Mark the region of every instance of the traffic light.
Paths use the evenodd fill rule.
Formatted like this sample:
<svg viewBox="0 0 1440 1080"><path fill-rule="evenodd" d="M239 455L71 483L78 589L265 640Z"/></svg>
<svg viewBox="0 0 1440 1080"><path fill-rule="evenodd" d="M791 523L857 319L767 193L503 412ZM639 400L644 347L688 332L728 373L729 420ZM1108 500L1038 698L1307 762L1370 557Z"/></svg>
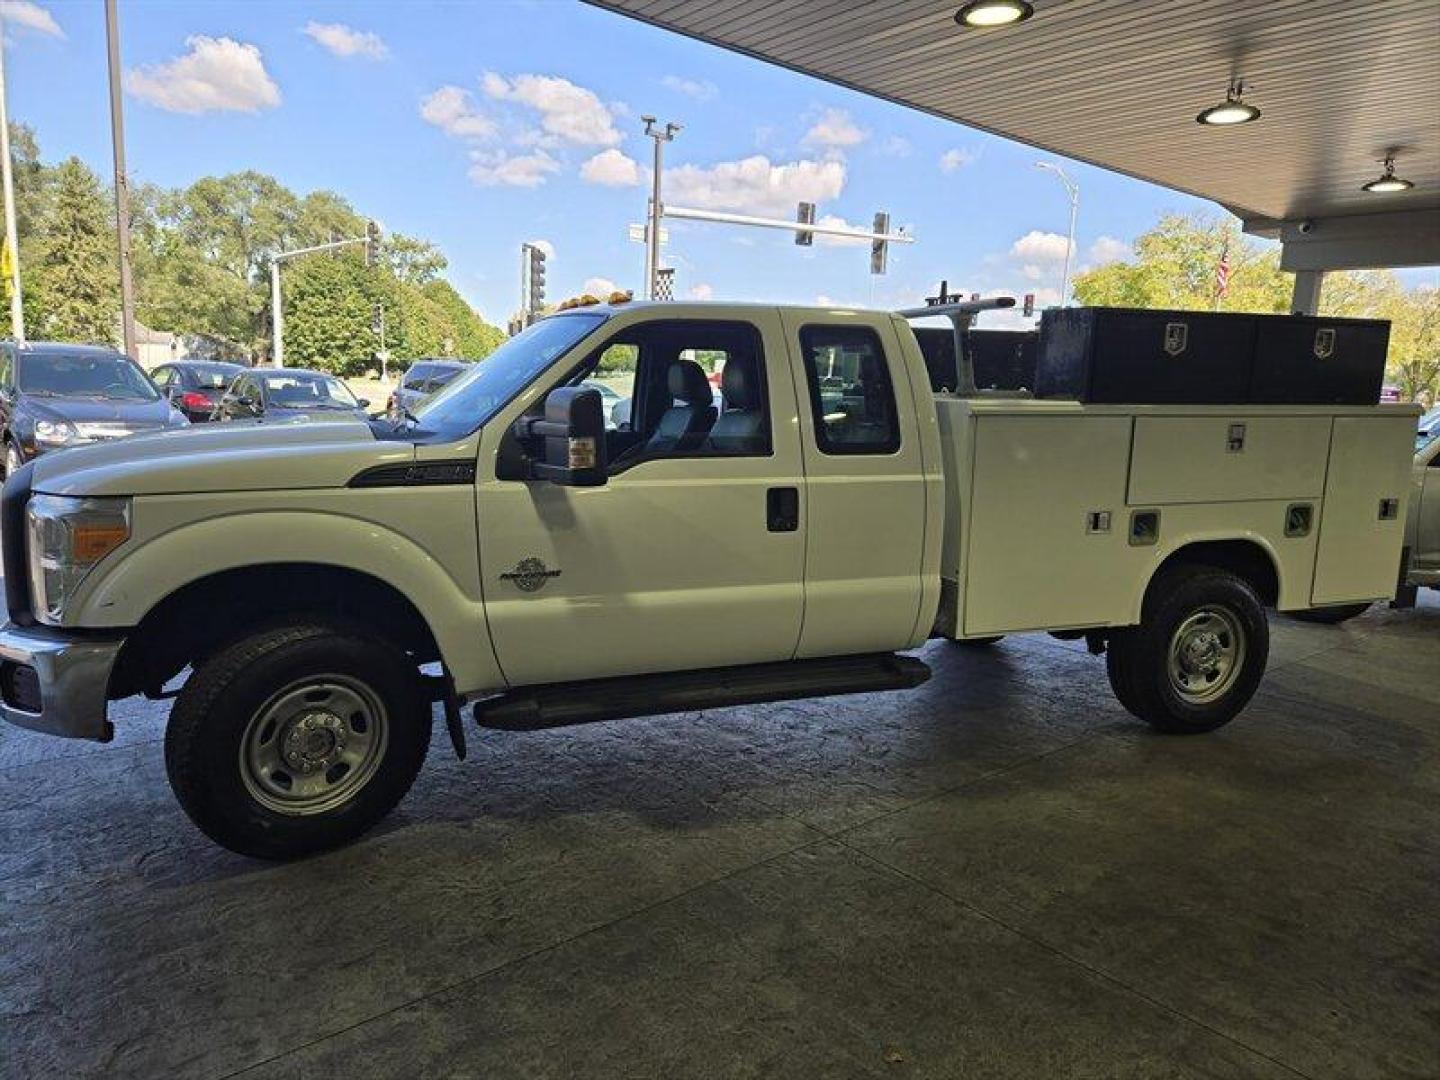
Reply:
<svg viewBox="0 0 1440 1080"><path fill-rule="evenodd" d="M366 231L365 258L366 266L374 268L378 263L381 231L377 222L372 220L367 223Z"/></svg>
<svg viewBox="0 0 1440 1080"><path fill-rule="evenodd" d="M538 312L544 307L545 291L545 269L546 257L544 251L537 246L527 244L528 252L529 282L528 296L530 313Z"/></svg>
<svg viewBox="0 0 1440 1080"><path fill-rule="evenodd" d="M801 224L814 224L816 217L816 203L803 201L798 203L797 216L797 222ZM814 241L814 233L808 230L797 230L795 236L795 244L801 246L812 246Z"/></svg>
<svg viewBox="0 0 1440 1080"><path fill-rule="evenodd" d="M888 242L884 240L876 239L872 241L870 270L872 274L884 274L886 271ZM888 234L890 224L890 215L884 211L875 213L872 231L877 234Z"/></svg>

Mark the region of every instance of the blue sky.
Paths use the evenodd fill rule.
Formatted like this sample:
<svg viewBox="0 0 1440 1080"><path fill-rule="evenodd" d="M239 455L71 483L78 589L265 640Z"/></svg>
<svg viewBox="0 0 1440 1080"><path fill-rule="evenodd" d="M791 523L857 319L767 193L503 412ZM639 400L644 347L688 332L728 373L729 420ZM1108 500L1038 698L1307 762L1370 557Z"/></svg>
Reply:
<svg viewBox="0 0 1440 1080"><path fill-rule="evenodd" d="M1036 291L1043 306L1058 296L1069 204L1058 178L1033 167L1042 157L1060 161L1082 187L1076 265L1114 258L1165 211L1220 213L1212 204L878 101L568 0L438 3L122 0L120 8L129 166L133 179L180 187L200 176L254 168L272 174L296 191L331 188L392 230L430 239L449 256L451 281L492 321L501 323L518 302L519 244L540 239L552 245L548 292L553 300L577 292L592 278L637 287L644 249L627 240L627 226L645 215L650 147L638 118L647 112L685 125L666 153L667 202L790 217L798 197L818 200L820 215L866 226L877 209L910 228L919 242L893 251L888 275L872 277L865 246L796 247L786 233L671 221L668 254L681 296L892 306L919 301L943 278L966 291ZM111 168L103 12L99 2L5 0L10 116L36 128L46 160L77 154L104 175Z"/></svg>

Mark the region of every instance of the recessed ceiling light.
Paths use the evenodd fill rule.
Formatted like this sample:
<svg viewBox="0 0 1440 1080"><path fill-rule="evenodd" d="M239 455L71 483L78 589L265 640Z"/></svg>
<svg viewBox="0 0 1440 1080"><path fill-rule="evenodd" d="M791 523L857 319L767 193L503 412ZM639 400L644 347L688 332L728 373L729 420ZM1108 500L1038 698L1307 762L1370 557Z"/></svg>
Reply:
<svg viewBox="0 0 1440 1080"><path fill-rule="evenodd" d="M1029 19L1033 13L1033 5L1023 0L972 0L957 11L954 17L956 22L964 27L983 28L1009 25Z"/></svg>
<svg viewBox="0 0 1440 1080"><path fill-rule="evenodd" d="M1213 126L1229 126L1246 123L1257 119L1261 114L1259 108L1242 102L1242 96L1245 88L1243 82L1237 80L1231 82L1227 90L1225 101L1206 109L1196 116L1197 123Z"/></svg>
<svg viewBox="0 0 1440 1080"><path fill-rule="evenodd" d="M1394 172L1394 156L1387 156L1384 160L1384 171L1380 177L1363 185L1361 190L1371 193L1395 193L1411 189L1415 185L1410 181L1396 176Z"/></svg>

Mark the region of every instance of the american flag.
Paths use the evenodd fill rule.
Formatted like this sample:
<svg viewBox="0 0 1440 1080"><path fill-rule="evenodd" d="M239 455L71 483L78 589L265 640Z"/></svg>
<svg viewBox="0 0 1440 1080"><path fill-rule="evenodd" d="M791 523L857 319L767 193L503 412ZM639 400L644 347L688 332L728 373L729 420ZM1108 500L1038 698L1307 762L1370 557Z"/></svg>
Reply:
<svg viewBox="0 0 1440 1080"><path fill-rule="evenodd" d="M1217 302L1227 297L1230 277L1230 265L1228 259L1228 244L1223 248L1216 270L1216 298Z"/></svg>

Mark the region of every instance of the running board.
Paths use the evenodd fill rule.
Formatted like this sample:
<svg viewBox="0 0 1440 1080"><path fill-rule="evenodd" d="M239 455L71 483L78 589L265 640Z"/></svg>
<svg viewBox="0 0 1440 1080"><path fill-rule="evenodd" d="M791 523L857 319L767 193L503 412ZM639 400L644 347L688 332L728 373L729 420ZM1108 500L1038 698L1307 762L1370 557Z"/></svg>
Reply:
<svg viewBox="0 0 1440 1080"><path fill-rule="evenodd" d="M530 731L591 722L739 705L913 688L927 681L932 671L919 658L890 654L872 654L602 679L520 688L475 703L474 716L479 727L511 731Z"/></svg>

